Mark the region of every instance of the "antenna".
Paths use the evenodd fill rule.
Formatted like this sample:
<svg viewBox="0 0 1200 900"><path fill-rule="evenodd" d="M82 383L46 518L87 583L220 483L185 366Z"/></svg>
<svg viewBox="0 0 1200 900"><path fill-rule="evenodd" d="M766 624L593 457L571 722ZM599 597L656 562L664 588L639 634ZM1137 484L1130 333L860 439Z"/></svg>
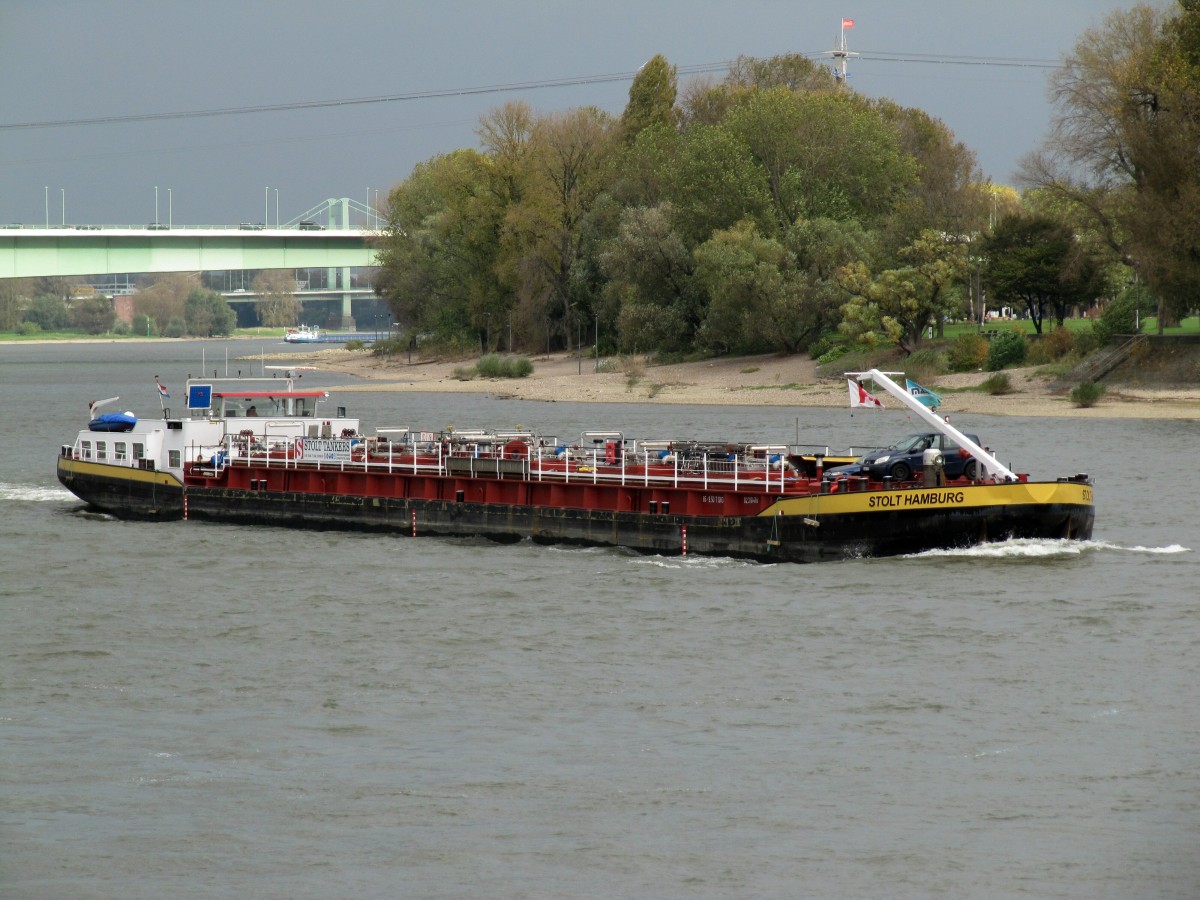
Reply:
<svg viewBox="0 0 1200 900"><path fill-rule="evenodd" d="M835 77L844 89L846 85L848 76L847 69L847 58L852 57L857 57L861 54L847 50L846 31L853 28L855 24L854 19L842 18L837 48L830 51L825 51L826 55L832 56L834 60L833 72Z"/></svg>

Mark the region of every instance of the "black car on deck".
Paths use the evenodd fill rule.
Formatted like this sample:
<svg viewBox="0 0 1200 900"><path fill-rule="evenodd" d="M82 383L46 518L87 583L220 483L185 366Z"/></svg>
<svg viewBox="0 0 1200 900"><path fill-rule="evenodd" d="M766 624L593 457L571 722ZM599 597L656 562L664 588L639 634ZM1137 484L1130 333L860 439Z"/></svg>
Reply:
<svg viewBox="0 0 1200 900"><path fill-rule="evenodd" d="M834 467L825 471L823 479L832 481L851 476L866 476L877 480L887 476L896 481L907 481L916 474L923 472L923 456L927 449L938 449L944 457L944 470L946 478L952 479L965 476L973 480L979 472L979 463L949 437L938 433L921 433L908 436L887 448L876 450L866 454L850 465ZM966 437L978 445L980 438L969 433Z"/></svg>

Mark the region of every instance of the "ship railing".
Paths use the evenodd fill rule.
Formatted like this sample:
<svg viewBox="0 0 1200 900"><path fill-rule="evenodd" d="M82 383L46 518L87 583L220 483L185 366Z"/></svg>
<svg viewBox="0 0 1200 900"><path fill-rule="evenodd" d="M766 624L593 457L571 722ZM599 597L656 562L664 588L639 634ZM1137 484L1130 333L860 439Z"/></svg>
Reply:
<svg viewBox="0 0 1200 900"><path fill-rule="evenodd" d="M439 476L516 476L534 480L671 489L695 488L783 494L798 483L786 462L786 447L775 445L754 445L716 453L701 452L685 456L669 441L627 442L620 453L612 453L607 440L624 440L615 433L604 433L605 445L588 448L549 444L522 432L507 437L529 441L521 457L503 459L492 444L404 441L393 442L407 458L399 461L389 445L385 458L380 458L376 439L361 439L353 455L336 459L298 459L294 451L294 437L268 439L226 435L220 445L191 445L188 458L209 463L204 469L218 474L225 466L256 466L291 469L301 468L325 471L356 471ZM413 435L405 428L390 433Z"/></svg>

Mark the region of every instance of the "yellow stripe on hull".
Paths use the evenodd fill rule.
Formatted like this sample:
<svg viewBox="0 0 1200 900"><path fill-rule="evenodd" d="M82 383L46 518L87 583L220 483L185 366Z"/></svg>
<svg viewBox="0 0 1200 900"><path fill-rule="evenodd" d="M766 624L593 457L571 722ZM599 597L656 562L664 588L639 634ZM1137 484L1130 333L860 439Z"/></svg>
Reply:
<svg viewBox="0 0 1200 900"><path fill-rule="evenodd" d="M1042 505L1093 506L1093 485L1076 482L1034 482L959 486L839 493L780 500L760 512L761 516L791 516L816 517L825 514L841 514L946 509L962 510L992 507Z"/></svg>
<svg viewBox="0 0 1200 900"><path fill-rule="evenodd" d="M169 487L182 488L182 482L172 474L155 470L148 470L67 458L59 458L58 465L60 478L76 476L99 478L114 479L145 484L156 484Z"/></svg>

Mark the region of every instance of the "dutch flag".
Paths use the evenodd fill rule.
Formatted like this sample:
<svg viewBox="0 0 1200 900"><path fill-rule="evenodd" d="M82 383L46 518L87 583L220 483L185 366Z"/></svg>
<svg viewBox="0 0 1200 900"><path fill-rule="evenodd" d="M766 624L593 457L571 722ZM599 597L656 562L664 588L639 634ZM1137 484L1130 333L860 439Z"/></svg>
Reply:
<svg viewBox="0 0 1200 900"><path fill-rule="evenodd" d="M162 385L160 381L156 378L155 378L157 389L161 398L167 399L171 398L166 387Z"/></svg>

